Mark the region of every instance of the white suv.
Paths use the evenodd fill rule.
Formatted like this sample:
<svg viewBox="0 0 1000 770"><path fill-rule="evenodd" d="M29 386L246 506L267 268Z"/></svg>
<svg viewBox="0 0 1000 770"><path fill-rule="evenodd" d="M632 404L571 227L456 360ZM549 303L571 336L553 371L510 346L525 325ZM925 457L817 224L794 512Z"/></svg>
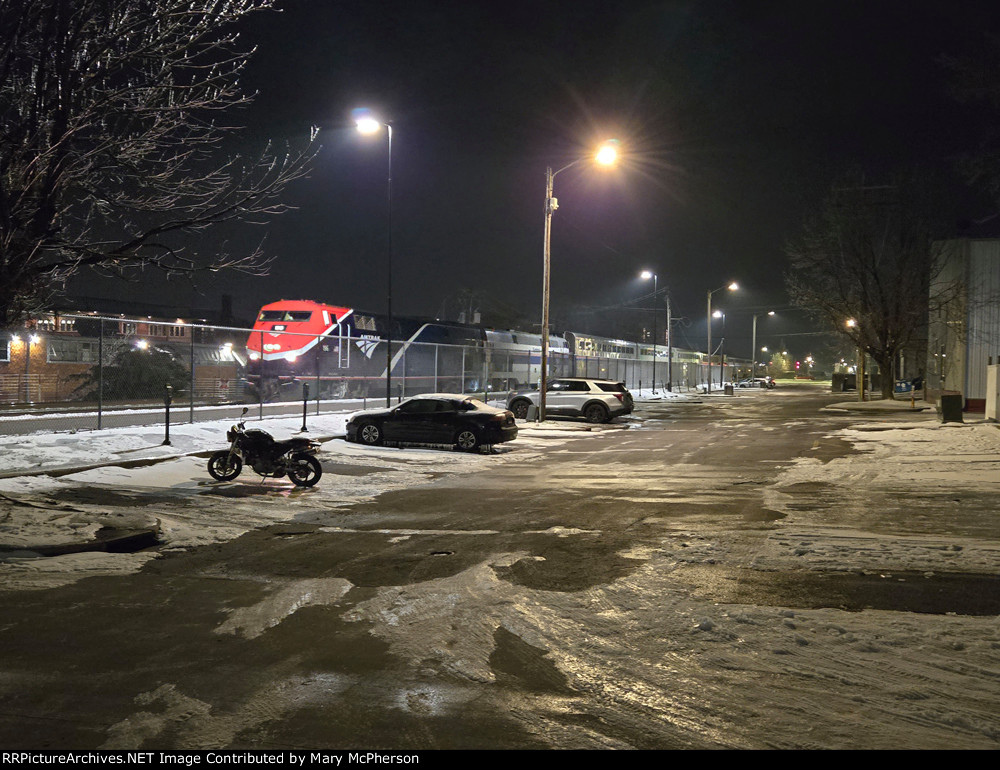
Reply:
<svg viewBox="0 0 1000 770"><path fill-rule="evenodd" d="M622 382L617 381L585 378L556 378L548 381L546 392L546 414L579 416L591 423L605 423L617 416L631 414L633 406L633 397ZM527 391L517 391L508 396L507 407L518 419L525 419L531 406L538 407L540 395L538 389Z"/></svg>

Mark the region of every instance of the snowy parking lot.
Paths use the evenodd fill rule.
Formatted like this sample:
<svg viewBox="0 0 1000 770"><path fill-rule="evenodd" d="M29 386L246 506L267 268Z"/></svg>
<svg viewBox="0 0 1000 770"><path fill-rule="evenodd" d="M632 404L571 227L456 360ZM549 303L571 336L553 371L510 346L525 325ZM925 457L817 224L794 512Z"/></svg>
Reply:
<svg viewBox="0 0 1000 770"><path fill-rule="evenodd" d="M342 578L270 578L260 600L228 607L214 621L214 635L250 642L273 635L311 607L328 607L347 628L359 625L416 675L391 703L434 703L432 713L459 714L500 680L510 640L544 654L544 681L558 682L564 703L518 695L506 716L554 747L996 748L1000 742L1000 626L996 612L913 610L892 587L927 589L947 576L989 588L1000 573L1000 530L995 503L1000 487L1000 427L990 423L941 424L931 415L858 414L824 419L811 447L789 461L758 456L762 434L804 429L800 418L755 422L742 405L771 409L796 395L780 390L713 402L645 400L632 418L595 428L571 421L522 425L519 438L488 455L433 448L365 448L337 439L347 415L310 419L310 435L323 438L324 477L313 490L245 474L232 483L213 482L205 470L205 452L220 448L227 423L172 427L173 447L148 429L4 438L7 475L0 480L0 597L35 595L94 576L126 579L156 560L230 542L265 526L309 524L311 536L382 536L386 545L457 537L483 543L483 560L432 579L386 582L346 602L353 585ZM108 730L105 748L137 748L170 739L175 746L228 746L236 739L239 725L256 724L258 693L231 714L201 700L190 718L190 686L179 682L136 694L136 712ZM501 546L515 535L553 543L622 543L610 559L629 570L584 578L607 567L598 560L582 565L584 587L553 590L526 577L561 552ZM401 493L440 490L519 499L516 516L461 520L419 513L400 519ZM538 490L558 480L581 505L606 506L634 540L567 509L565 525L538 527L526 515L533 504L510 487L513 481ZM156 527L162 545L128 554L92 551L40 558L31 547L96 538L103 528ZM823 591L866 580L885 586L890 599L863 608L811 601ZM723 431L731 465L713 465L697 448L705 432ZM599 481L578 471L604 461L624 491L611 500ZM302 420L287 418L263 423L278 438L296 433ZM267 708L267 725L298 708L291 701ZM745 509L767 517L719 518L714 512ZM594 718L578 723L553 716L563 708ZM705 422L685 423L684 410L705 409ZM386 703L382 708L419 716L423 710ZM149 703L164 711L151 728ZM496 736L484 732L480 746L498 745ZM392 516L375 501L393 499Z"/></svg>

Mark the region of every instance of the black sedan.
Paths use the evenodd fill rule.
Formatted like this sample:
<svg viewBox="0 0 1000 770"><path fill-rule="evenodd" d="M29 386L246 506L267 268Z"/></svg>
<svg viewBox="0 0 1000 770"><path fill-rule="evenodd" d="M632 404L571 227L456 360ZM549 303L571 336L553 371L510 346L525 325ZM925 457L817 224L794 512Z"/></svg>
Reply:
<svg viewBox="0 0 1000 770"><path fill-rule="evenodd" d="M513 440L518 432L512 412L491 407L472 397L456 394L425 394L412 397L389 409L367 410L353 415L347 424L347 440L369 445L379 445L385 442L398 443L449 444L466 451Z"/></svg>

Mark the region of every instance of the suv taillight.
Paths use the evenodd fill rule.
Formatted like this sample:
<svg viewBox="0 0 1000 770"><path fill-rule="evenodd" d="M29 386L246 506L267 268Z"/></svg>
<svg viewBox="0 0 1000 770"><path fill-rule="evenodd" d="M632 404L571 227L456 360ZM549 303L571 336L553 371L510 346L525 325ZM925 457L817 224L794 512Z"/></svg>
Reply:
<svg viewBox="0 0 1000 770"><path fill-rule="evenodd" d="M612 394L616 397L619 402L624 403L624 396L621 392L616 392Z"/></svg>

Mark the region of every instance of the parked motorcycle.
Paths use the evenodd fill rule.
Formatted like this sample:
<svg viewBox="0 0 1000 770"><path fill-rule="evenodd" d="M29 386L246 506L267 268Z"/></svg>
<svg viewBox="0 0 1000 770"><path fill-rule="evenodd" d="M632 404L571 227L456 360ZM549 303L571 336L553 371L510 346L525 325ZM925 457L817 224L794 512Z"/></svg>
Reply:
<svg viewBox="0 0 1000 770"><path fill-rule="evenodd" d="M221 450L212 454L208 462L208 472L217 481L230 481L239 475L245 462L260 476L278 478L286 475L297 486L310 487L316 484L322 476L322 467L314 455L320 446L319 442L306 438L293 438L281 441L275 440L268 432L258 429L247 429L243 418L249 410L245 406L238 424L232 426L226 435L231 444L229 450Z"/></svg>

